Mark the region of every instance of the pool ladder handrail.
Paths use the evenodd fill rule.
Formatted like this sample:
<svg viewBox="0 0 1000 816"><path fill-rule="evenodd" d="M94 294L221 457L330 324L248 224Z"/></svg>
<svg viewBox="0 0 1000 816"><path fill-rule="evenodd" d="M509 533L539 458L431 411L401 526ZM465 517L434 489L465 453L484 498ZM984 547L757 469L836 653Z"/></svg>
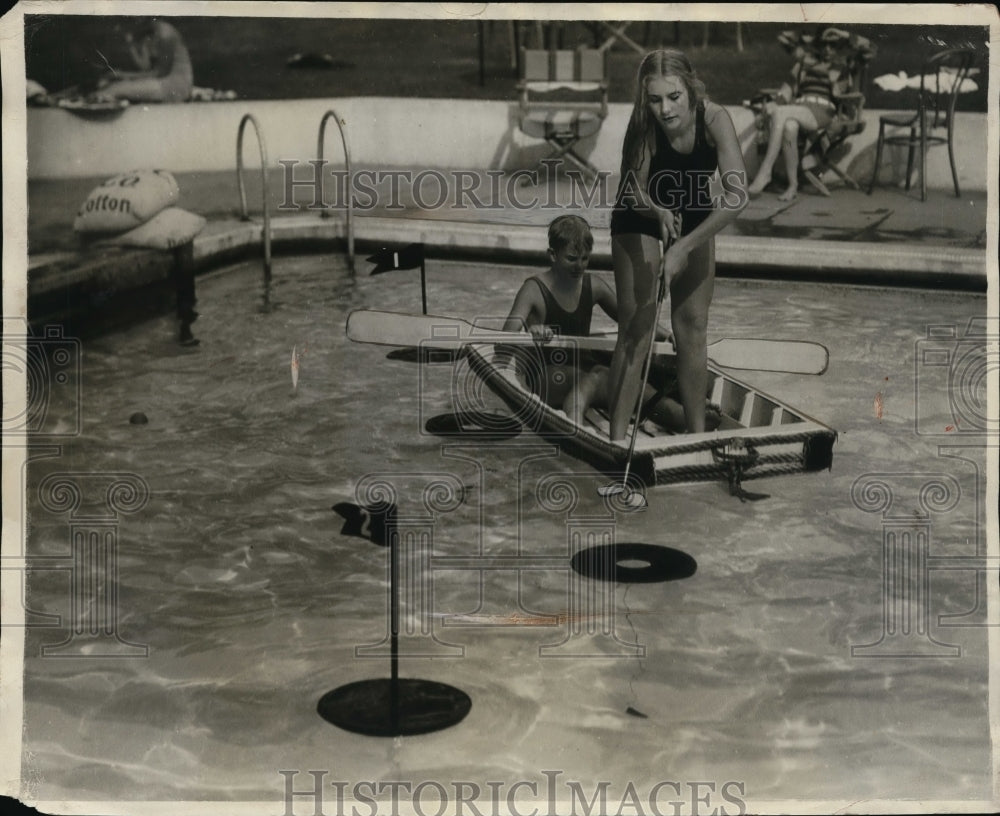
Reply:
<svg viewBox="0 0 1000 816"><path fill-rule="evenodd" d="M239 125L237 137L237 176L240 201L240 216L242 221L249 221L243 175L243 139L246 126L248 122L252 124L257 137L261 162L262 187L263 225L262 231L263 237L264 271L265 283L269 284L271 279L271 234L268 181L267 173L268 165L266 146L261 126L253 114L247 113L242 118Z"/></svg>
<svg viewBox="0 0 1000 816"><path fill-rule="evenodd" d="M353 197L351 191L352 171L350 149L343 122L335 110L331 109L325 112L320 122L317 146L317 157L322 173L326 123L331 117L335 120L341 136L345 159L345 168L347 176L346 227L346 235L349 266L354 269ZM320 217L330 217L331 213L329 208L324 208Z"/></svg>

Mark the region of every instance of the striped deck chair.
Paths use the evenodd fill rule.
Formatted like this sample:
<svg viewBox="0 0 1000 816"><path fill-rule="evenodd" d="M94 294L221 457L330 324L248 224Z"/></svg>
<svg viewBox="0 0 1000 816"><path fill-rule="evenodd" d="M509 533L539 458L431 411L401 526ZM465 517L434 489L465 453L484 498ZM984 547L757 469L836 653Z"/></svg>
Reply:
<svg viewBox="0 0 1000 816"><path fill-rule="evenodd" d="M544 139L554 150L538 164L556 159L569 159L587 176L597 176L598 170L575 150L580 140L598 133L608 113L606 63L605 51L581 48L575 50L538 50L522 49L521 78L518 84L519 97L518 124L521 131L531 137Z"/></svg>

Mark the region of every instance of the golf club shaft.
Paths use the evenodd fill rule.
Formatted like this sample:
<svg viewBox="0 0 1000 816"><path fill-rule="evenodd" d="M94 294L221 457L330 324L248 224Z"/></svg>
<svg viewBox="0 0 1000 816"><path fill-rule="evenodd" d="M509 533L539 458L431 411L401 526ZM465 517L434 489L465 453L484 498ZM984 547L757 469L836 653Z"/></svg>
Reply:
<svg viewBox="0 0 1000 816"><path fill-rule="evenodd" d="M666 271L663 258L661 260L658 276L656 306L653 323L650 332L650 337L639 385L632 432L628 451L623 479L623 487L627 487L627 481L629 474L641 417L640 415L646 381L648 376L657 328L659 324L660 313L666 293ZM671 238L661 225L664 257L671 243Z"/></svg>

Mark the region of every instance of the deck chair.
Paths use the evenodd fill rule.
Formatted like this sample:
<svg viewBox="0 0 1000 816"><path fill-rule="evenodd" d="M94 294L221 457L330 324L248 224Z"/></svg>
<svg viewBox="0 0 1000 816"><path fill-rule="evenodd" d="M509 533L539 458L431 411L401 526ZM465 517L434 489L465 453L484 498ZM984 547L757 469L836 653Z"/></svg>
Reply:
<svg viewBox="0 0 1000 816"><path fill-rule="evenodd" d="M828 172L832 172L853 189L860 189L858 183L839 168L838 163L849 150L849 140L863 131L866 125L862 118L865 102L864 90L868 66L876 51L866 38L838 29L828 29L827 36L832 35L841 41L843 68L834 91L835 112L829 125L818 130L801 133L799 139L799 172L821 195L830 196L830 190L821 178ZM805 53L819 47L819 38L787 31L777 37L787 51L795 55L801 66ZM762 115L764 105L777 94L777 89L764 89L749 103L751 108ZM766 145L766 133L762 139Z"/></svg>
<svg viewBox="0 0 1000 816"><path fill-rule="evenodd" d="M800 171L809 183L823 195L830 196L830 191L821 178L827 171L831 171L850 187L856 190L860 189L859 184L838 167L838 163L849 151L848 140L864 131L865 123L862 118L865 102L863 90L867 63L859 63L853 67L848 76L848 89L834 95L836 110L833 120L826 128L803 134L800 149Z"/></svg>
<svg viewBox="0 0 1000 816"><path fill-rule="evenodd" d="M880 116L875 162L868 190L870 195L877 180L884 144L906 145L908 149L905 189L909 192L916 149L920 151L921 200L926 201L926 153L930 146L947 144L956 198L961 196L955 161L953 141L954 120L957 98L972 68L974 52L968 49L948 49L932 55L923 65L920 78L916 111ZM886 135L887 127L906 129L908 133Z"/></svg>
<svg viewBox="0 0 1000 816"><path fill-rule="evenodd" d="M544 139L554 150L539 163L556 159L569 159L587 176L597 177L599 170L574 150L580 140L598 133L608 112L608 88L605 51L581 48L575 50L543 50L521 49L521 76L518 86L519 97L518 128L528 136Z"/></svg>

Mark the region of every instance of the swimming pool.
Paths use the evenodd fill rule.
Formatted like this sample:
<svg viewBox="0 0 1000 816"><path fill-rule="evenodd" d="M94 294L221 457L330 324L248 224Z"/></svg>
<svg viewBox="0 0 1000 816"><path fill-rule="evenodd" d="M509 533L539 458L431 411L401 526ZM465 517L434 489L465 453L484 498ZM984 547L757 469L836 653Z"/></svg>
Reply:
<svg viewBox="0 0 1000 816"><path fill-rule="evenodd" d="M456 367L347 341L346 314L357 308L420 311L417 272L352 277L339 256L276 258L266 311L258 262L239 264L200 279L196 349L176 346L173 320L158 319L83 345L80 433L49 458L39 454L28 470L29 555L65 561L72 529L91 522L50 497L62 474L74 474L91 508L123 473L146 498L108 522L117 535L117 633L129 660L92 651L84 661L53 649L68 633L58 626L27 628L23 775L33 800L227 801L273 814L292 792L323 785L327 813L371 810L365 798L409 798L420 785L425 810L443 789L452 814L462 796L528 813L607 797L608 809L644 812L744 812L781 800L987 800L991 795L987 633L983 602L984 447L940 400L921 400L940 372L921 364L930 326L956 326L957 338L987 310L984 295L726 279L717 281L709 338L749 336L814 340L831 349L830 369L821 377L744 373L744 378L839 431L831 471L754 482L768 499L741 504L720 483L654 489L645 514L614 514L596 492L604 477L530 433L502 439L443 438L424 431L428 419L452 412ZM372 739L337 729L315 713L320 696L343 683L386 675L386 549L350 531L332 506L372 498L388 484L401 517L427 546L410 574L401 675L449 682L472 697L469 715L453 728L418 737ZM431 260L427 265L429 311L464 316L502 316L528 268ZM575 551L610 541L672 548L697 565L693 573L662 582L609 584L580 578L568 565ZM67 569L30 571L26 606L39 615L69 615ZM908 561L899 545L906 535L924 540L931 561ZM582 606L603 611L597 628L573 616ZM914 578L927 578L926 595L899 599ZM294 795L295 810L313 813L315 797ZM290 376L293 348L299 363L296 389Z"/></svg>

